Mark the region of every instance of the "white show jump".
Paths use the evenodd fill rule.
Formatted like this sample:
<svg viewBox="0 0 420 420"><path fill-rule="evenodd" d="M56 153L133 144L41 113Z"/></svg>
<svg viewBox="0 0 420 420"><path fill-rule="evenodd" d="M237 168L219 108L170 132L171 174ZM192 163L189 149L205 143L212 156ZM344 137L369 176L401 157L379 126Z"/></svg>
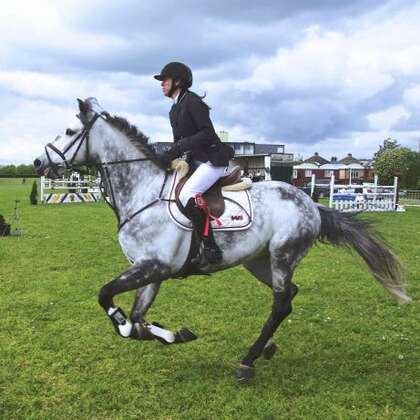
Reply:
<svg viewBox="0 0 420 420"><path fill-rule="evenodd" d="M330 190L329 207L342 212L352 212L367 211L371 212L396 211L400 209L397 204L398 178L394 177L394 185L378 185L378 178L375 174L374 183L365 183L362 185L349 185L335 184L335 178L332 174L330 184Z"/></svg>
<svg viewBox="0 0 420 420"><path fill-rule="evenodd" d="M101 194L99 186L100 178L96 178L89 176L85 176L82 180L79 173L75 172L68 178L63 177L59 179L52 179L41 176L41 204L48 204L72 203L93 202L101 201Z"/></svg>

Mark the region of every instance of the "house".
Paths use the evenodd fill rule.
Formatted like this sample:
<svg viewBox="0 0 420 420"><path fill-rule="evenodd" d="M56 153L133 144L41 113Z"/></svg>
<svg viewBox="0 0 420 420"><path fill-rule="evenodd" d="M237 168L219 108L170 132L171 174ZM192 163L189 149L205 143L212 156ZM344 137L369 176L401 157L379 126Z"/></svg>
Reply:
<svg viewBox="0 0 420 420"><path fill-rule="evenodd" d="M294 156L290 153L285 153L285 144L263 144L247 142L228 142L234 148L235 152L234 162L241 167L243 175L250 178L254 181L267 180L280 180L290 182L292 173L292 164Z"/></svg>
<svg viewBox="0 0 420 420"><path fill-rule="evenodd" d="M235 151L234 163L241 167L243 176L250 177L253 181L268 180L280 180L290 182L292 175L292 167L294 157L292 153L285 153L285 144L262 144L251 142L233 142L229 141L227 142ZM162 153L170 148L174 142L157 142L152 143L157 153Z"/></svg>
<svg viewBox="0 0 420 420"><path fill-rule="evenodd" d="M372 160L365 159L361 160L354 158L351 153L339 161L335 156L329 161L316 153L298 165L293 166L293 184L297 186L305 186L311 182L311 178L314 173L317 184L329 183L332 175L335 175L335 183L340 184L361 184L364 182L372 182L374 176L372 164Z"/></svg>

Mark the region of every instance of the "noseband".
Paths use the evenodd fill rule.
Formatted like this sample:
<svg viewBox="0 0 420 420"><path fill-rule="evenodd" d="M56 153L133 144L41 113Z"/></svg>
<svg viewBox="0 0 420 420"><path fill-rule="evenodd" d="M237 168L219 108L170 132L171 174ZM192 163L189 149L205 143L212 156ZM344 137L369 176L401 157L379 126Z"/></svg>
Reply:
<svg viewBox="0 0 420 420"><path fill-rule="evenodd" d="M57 154L61 158L64 165L66 169L70 169L76 165L73 164L76 157L81 147L86 139L86 164L89 164L90 159L89 152L89 134L91 129L96 121L99 117L104 118L102 114L95 113L94 117L87 124L83 124L83 130L65 147L63 151L59 150L53 143L48 143L45 147L45 151L48 161L49 165L52 169L55 175L59 177L58 168L61 165L56 163L52 160L50 155L49 150L50 149ZM70 160L67 159L66 154L77 142L79 142Z"/></svg>

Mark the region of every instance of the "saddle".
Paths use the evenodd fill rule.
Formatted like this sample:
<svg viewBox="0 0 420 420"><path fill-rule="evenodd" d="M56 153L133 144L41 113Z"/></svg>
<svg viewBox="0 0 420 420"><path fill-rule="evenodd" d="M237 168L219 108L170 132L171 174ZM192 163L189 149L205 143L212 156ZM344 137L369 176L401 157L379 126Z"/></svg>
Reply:
<svg viewBox="0 0 420 420"><path fill-rule="evenodd" d="M241 183L241 170L239 166L234 166L227 176L222 177L207 191L203 194L203 198L212 216L218 218L225 212L225 201L221 188ZM184 208L179 200L179 196L182 189L188 179L191 175L193 171L189 171L187 175L181 178L175 188L175 195L176 203L180 211L187 217L186 213L184 212Z"/></svg>

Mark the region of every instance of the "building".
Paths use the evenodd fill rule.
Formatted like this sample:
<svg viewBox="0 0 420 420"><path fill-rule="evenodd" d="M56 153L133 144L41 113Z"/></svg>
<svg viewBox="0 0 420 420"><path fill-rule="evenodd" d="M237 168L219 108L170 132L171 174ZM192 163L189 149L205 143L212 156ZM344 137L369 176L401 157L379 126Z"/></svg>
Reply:
<svg viewBox="0 0 420 420"><path fill-rule="evenodd" d="M292 153L285 153L285 144L262 144L246 142L227 142L235 151L234 163L241 167L243 176L250 177L253 181L268 180L279 180L291 182L293 167L293 159L294 157ZM162 153L170 148L174 142L158 142L153 144L157 153Z"/></svg>
<svg viewBox="0 0 420 420"><path fill-rule="evenodd" d="M292 164L294 157L292 153L285 153L285 144L263 144L251 142L228 142L235 149L235 155L234 162L241 167L244 176L250 177L253 181L268 180L280 180L290 182L292 173Z"/></svg>
<svg viewBox="0 0 420 420"><path fill-rule="evenodd" d="M222 142L228 142L229 140L229 133L226 131L222 130L217 133Z"/></svg>
<svg viewBox="0 0 420 420"><path fill-rule="evenodd" d="M315 154L298 165L293 166L293 184L297 186L306 186L311 182L311 178L314 173L317 184L329 183L332 175L335 175L335 184L361 184L364 182L372 182L374 177L373 167L371 159L357 159L350 153L345 157L338 161L336 157L332 157L330 161L322 157L317 152Z"/></svg>

